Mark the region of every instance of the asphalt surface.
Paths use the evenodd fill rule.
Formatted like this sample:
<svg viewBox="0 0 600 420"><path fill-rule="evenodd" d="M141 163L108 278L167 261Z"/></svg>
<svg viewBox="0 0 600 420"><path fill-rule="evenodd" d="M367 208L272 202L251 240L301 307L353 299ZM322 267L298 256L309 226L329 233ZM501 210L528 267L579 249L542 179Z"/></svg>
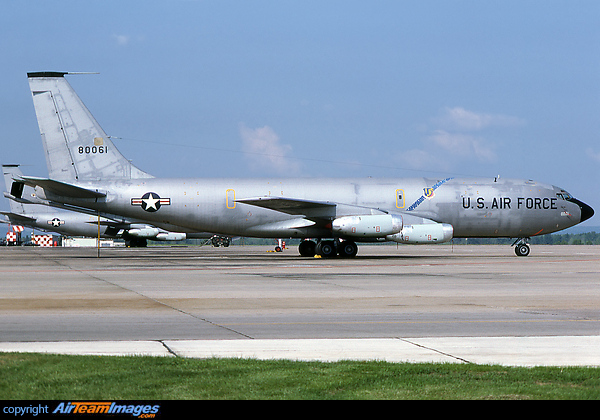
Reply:
<svg viewBox="0 0 600 420"><path fill-rule="evenodd" d="M189 357L231 356L325 360L349 358L421 361L445 360L480 363L600 365L600 246L533 246L530 257L516 257L511 246L363 246L355 259L300 258L295 247L276 254L271 247L256 246L206 247L151 247L144 249L102 248L99 256L96 248L64 248L0 247L0 351L47 351L63 353L112 354L162 354ZM408 349L426 353L414 356Z"/></svg>

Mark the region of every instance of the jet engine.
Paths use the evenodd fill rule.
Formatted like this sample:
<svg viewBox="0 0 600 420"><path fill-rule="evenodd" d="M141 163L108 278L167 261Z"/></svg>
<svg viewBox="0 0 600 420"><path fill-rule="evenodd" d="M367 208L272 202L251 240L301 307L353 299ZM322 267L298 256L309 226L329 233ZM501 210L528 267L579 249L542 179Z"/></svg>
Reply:
<svg viewBox="0 0 600 420"><path fill-rule="evenodd" d="M126 232L130 235L139 238L143 238L150 239L156 237L159 233L159 229L151 227L146 227L142 228L136 228L130 229Z"/></svg>
<svg viewBox="0 0 600 420"><path fill-rule="evenodd" d="M453 237L453 226L449 224L434 223L430 224L405 225L400 232L395 234L386 236L386 239L400 243L411 244L440 243L450 241Z"/></svg>
<svg viewBox="0 0 600 420"><path fill-rule="evenodd" d="M340 236L353 237L367 237L371 238L380 237L397 234L402 230L403 224L403 220L400 215L386 214L381 215L369 215L347 216L336 218L332 223L332 231Z"/></svg>
<svg viewBox="0 0 600 420"><path fill-rule="evenodd" d="M159 241L178 241L186 239L186 233L170 232L166 231L162 231L157 228L146 226L147 227L133 228L128 230L127 233L128 235L136 238L145 239L149 239Z"/></svg>
<svg viewBox="0 0 600 420"><path fill-rule="evenodd" d="M158 234L154 240L167 241L178 241L185 240L187 235L185 234L187 233L169 232L162 232Z"/></svg>

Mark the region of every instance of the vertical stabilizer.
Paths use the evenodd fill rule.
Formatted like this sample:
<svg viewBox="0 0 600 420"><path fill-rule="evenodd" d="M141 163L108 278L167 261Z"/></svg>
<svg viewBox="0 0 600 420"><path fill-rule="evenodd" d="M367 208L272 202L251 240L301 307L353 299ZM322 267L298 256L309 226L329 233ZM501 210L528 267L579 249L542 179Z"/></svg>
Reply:
<svg viewBox="0 0 600 420"><path fill-rule="evenodd" d="M26 186L21 183L13 183L13 176L22 176L23 174L18 165L13 165L5 164L7 165L2 165L3 173L7 192L13 196L20 198L25 195L27 198L34 190L32 187ZM8 199L11 212L20 215L24 215L31 209L35 208L35 205L21 203L11 199Z"/></svg>
<svg viewBox="0 0 600 420"><path fill-rule="evenodd" d="M68 72L37 72L28 74L28 78L45 154L50 178L61 181L148 178L152 176L138 169L120 153L64 77Z"/></svg>

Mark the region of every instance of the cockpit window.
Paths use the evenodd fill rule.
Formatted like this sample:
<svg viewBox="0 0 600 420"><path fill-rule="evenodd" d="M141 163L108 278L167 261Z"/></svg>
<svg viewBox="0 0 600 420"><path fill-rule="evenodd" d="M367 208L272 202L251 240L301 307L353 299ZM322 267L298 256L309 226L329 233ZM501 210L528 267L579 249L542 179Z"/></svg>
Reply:
<svg viewBox="0 0 600 420"><path fill-rule="evenodd" d="M563 190L563 191L560 192L556 194L559 199L562 199L568 201L572 199L572 196L567 192Z"/></svg>

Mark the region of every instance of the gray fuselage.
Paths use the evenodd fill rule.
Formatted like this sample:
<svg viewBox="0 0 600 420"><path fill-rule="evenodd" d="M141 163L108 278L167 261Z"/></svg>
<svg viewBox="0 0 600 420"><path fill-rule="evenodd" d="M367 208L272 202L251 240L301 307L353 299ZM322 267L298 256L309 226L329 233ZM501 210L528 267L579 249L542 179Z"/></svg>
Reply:
<svg viewBox="0 0 600 420"><path fill-rule="evenodd" d="M455 237L508 237L521 238L550 233L570 227L582 221L582 207L564 197L571 197L561 188L532 181L507 179L465 178L429 179L425 178L373 179L211 179L167 179L145 178L140 179L92 182L78 182L77 185L106 193L106 197L98 199L73 199L60 201L112 214L143 220L158 226L180 226L195 231L208 231L234 236L267 237L333 237L329 222L337 217L377 212L403 215L404 225L424 223L423 219L453 225ZM288 197L332 204L332 208L324 209L319 217L314 217L315 210L307 209L311 219L320 221L307 227L298 222L304 219L303 214L290 214L238 201L251 197ZM142 197L149 197L155 199L151 206L142 204Z"/></svg>

